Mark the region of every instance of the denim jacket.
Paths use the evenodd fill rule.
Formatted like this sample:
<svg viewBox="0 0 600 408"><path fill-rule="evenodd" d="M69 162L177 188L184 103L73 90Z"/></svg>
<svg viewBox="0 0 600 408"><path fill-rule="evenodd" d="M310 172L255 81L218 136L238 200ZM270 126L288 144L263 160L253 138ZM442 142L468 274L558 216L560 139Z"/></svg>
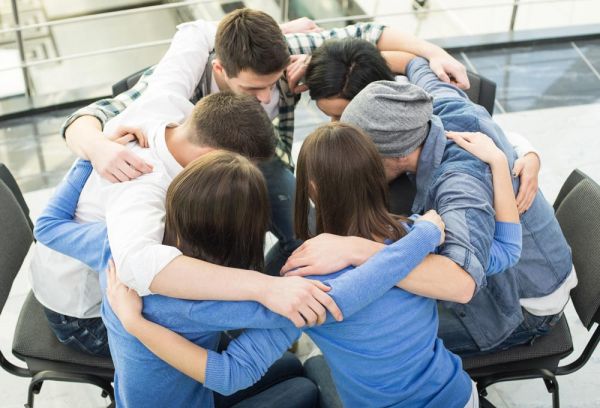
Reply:
<svg viewBox="0 0 600 408"><path fill-rule="evenodd" d="M417 214L433 208L439 212L446 225L446 241L439 253L454 261L474 278L478 291L467 305L444 302L444 306L454 310L482 351L492 349L506 339L523 320L519 299L540 297L550 294L562 284L572 270L571 251L562 233L551 206L539 190L530 209L521 216L523 237L521 258L516 265L501 273L486 277L485 269L494 232L493 184L489 167L445 137L445 131L468 131L485 133L505 152L511 169L517 156L498 125L494 123L485 109L469 101L466 95L455 87L439 80L431 70L426 60L415 57L406 68L410 82L423 88L433 96L433 114L429 133L420 155L415 179L417 191L412 210ZM514 178L513 185L516 193L520 181Z"/></svg>

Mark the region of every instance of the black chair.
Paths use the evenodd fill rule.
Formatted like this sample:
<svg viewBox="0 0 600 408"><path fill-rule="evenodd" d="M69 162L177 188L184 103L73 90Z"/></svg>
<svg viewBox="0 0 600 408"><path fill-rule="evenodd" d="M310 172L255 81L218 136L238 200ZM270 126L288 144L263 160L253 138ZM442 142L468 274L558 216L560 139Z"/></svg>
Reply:
<svg viewBox="0 0 600 408"><path fill-rule="evenodd" d="M13 354L26 363L26 368L17 366L8 361L0 351L0 366L10 374L31 379L26 407L33 407L34 395L39 393L43 382L48 380L57 381L87 383L100 387L103 391L103 396L108 396L114 402L114 395L111 383L114 375L114 367L110 358L93 357L69 348L58 341L49 327L41 305L30 292L21 310L13 339ZM6 184L0 181L0 274L0 314L2 312L16 276L21 267L33 240L32 230L19 202ZM15 191L21 196L17 186Z"/></svg>
<svg viewBox="0 0 600 408"><path fill-rule="evenodd" d="M555 203L556 215L567 241L571 247L579 284L570 294L577 313L583 324L589 331L595 323L600 323L600 239L600 186L580 171L576 169L564 183ZM600 340L600 326L596 327L585 348L576 360L566 366L559 366L559 362L574 351L569 327L564 316L550 333L538 339L530 346L521 346L489 355L463 358L463 366L477 384L480 395L485 396L487 387L498 382L538 378L543 378L548 391L552 394L553 407L558 408L560 404L557 376L570 374L584 366L591 356Z"/></svg>
<svg viewBox="0 0 600 408"><path fill-rule="evenodd" d="M484 107L488 111L490 115L493 115L495 103L496 87L496 83L489 79L469 71L467 73L470 83L470 89L465 91L471 101Z"/></svg>
<svg viewBox="0 0 600 408"><path fill-rule="evenodd" d="M13 176L6 166L2 163L0 163L0 179L11 191L21 208L31 229L33 230L33 224L30 218L30 211L19 188L17 183Z"/></svg>
<svg viewBox="0 0 600 408"><path fill-rule="evenodd" d="M112 86L112 96L114 97L128 90L134 86L139 80L146 70L151 67L146 67L134 73L119 81Z"/></svg>

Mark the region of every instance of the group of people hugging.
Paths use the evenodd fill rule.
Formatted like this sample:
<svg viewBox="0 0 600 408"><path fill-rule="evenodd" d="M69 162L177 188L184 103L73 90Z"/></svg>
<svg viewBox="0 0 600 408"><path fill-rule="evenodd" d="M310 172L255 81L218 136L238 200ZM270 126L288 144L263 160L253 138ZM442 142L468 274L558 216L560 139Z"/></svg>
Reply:
<svg viewBox="0 0 600 408"><path fill-rule="evenodd" d="M471 102L463 91L470 85L464 66L439 47L392 28L371 22L323 31L308 18L279 25L267 14L252 9L237 9L215 24L200 20L179 25L169 49L157 65L146 70L135 86L114 98L101 100L73 113L61 128L68 145L79 157L57 189L35 224L36 245L31 263L31 285L59 342L87 353L113 358L115 370L114 384L117 407L311 407L317 404L320 385L305 377L299 360L287 351L305 332L324 354L340 403L346 407L478 407L477 387L463 369L460 356L488 353L530 343L556 325L577 281L568 246L551 207L538 188L539 155L522 135L505 134L484 108ZM295 106L305 90L332 122L316 128L303 142L296 164L292 159ZM265 256L265 234L270 230L278 240Z"/></svg>

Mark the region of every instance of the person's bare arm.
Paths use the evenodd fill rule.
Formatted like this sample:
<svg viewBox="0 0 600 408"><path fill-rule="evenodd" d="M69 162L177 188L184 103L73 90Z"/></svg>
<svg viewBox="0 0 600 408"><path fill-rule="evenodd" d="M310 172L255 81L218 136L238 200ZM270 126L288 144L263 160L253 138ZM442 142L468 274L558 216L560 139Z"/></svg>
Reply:
<svg viewBox="0 0 600 408"><path fill-rule="evenodd" d="M497 222L520 223L519 215L513 189L512 182L507 159L503 152L495 145L491 138L482 133L474 132L446 132L447 138L451 140L489 165L492 172L495 218Z"/></svg>
<svg viewBox="0 0 600 408"><path fill-rule="evenodd" d="M258 272L221 266L186 256L180 256L175 258L155 276L150 285L151 292L182 299L223 300L237 301L246 300L256 301L273 311L292 320L297 327L324 321L325 308L338 320L342 320L342 313L331 297L326 293L330 288L318 281L294 277L272 277Z"/></svg>
<svg viewBox="0 0 600 408"><path fill-rule="evenodd" d="M404 74L406 70L406 67L408 64L416 55L409 53L401 51L382 51L381 53L393 73L398 74Z"/></svg>
<svg viewBox="0 0 600 408"><path fill-rule="evenodd" d="M422 57L429 61L431 69L442 81L454 84L462 89L468 89L470 85L464 65L462 64L440 47L429 42L418 38L395 27L386 27L383 32L377 43L377 48L381 51L400 51Z"/></svg>
<svg viewBox="0 0 600 408"><path fill-rule="evenodd" d="M306 247L296 256L292 255L284 267L283 272L290 276L322 275L334 272L350 265L359 266L386 246L384 244L357 237L341 237L329 234L322 234L306 242ZM426 297L462 303L467 303L473 295L475 288L475 283L471 276L449 259L438 255L428 255L422 263L408 274L397 286L409 292Z"/></svg>

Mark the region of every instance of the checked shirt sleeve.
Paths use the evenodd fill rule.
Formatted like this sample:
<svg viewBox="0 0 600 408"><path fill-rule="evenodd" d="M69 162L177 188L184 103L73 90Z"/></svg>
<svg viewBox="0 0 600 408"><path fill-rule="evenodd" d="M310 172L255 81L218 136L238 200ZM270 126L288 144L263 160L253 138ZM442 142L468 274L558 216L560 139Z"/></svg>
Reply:
<svg viewBox="0 0 600 408"><path fill-rule="evenodd" d="M112 98L108 98L97 101L76 111L68 117L61 127L60 133L64 139L65 132L69 125L82 116L94 116L100 121L103 126L111 119L123 111L146 90L150 78L154 70L155 66L146 70L137 83L130 89Z"/></svg>
<svg viewBox="0 0 600 408"><path fill-rule="evenodd" d="M347 26L343 28L337 28L329 30L325 30L317 33L300 33L288 34L285 36L288 44L288 49L291 55L298 54L310 54L326 40L337 38L359 38L370 42L376 45L386 26L373 23L358 23L358 24Z"/></svg>

